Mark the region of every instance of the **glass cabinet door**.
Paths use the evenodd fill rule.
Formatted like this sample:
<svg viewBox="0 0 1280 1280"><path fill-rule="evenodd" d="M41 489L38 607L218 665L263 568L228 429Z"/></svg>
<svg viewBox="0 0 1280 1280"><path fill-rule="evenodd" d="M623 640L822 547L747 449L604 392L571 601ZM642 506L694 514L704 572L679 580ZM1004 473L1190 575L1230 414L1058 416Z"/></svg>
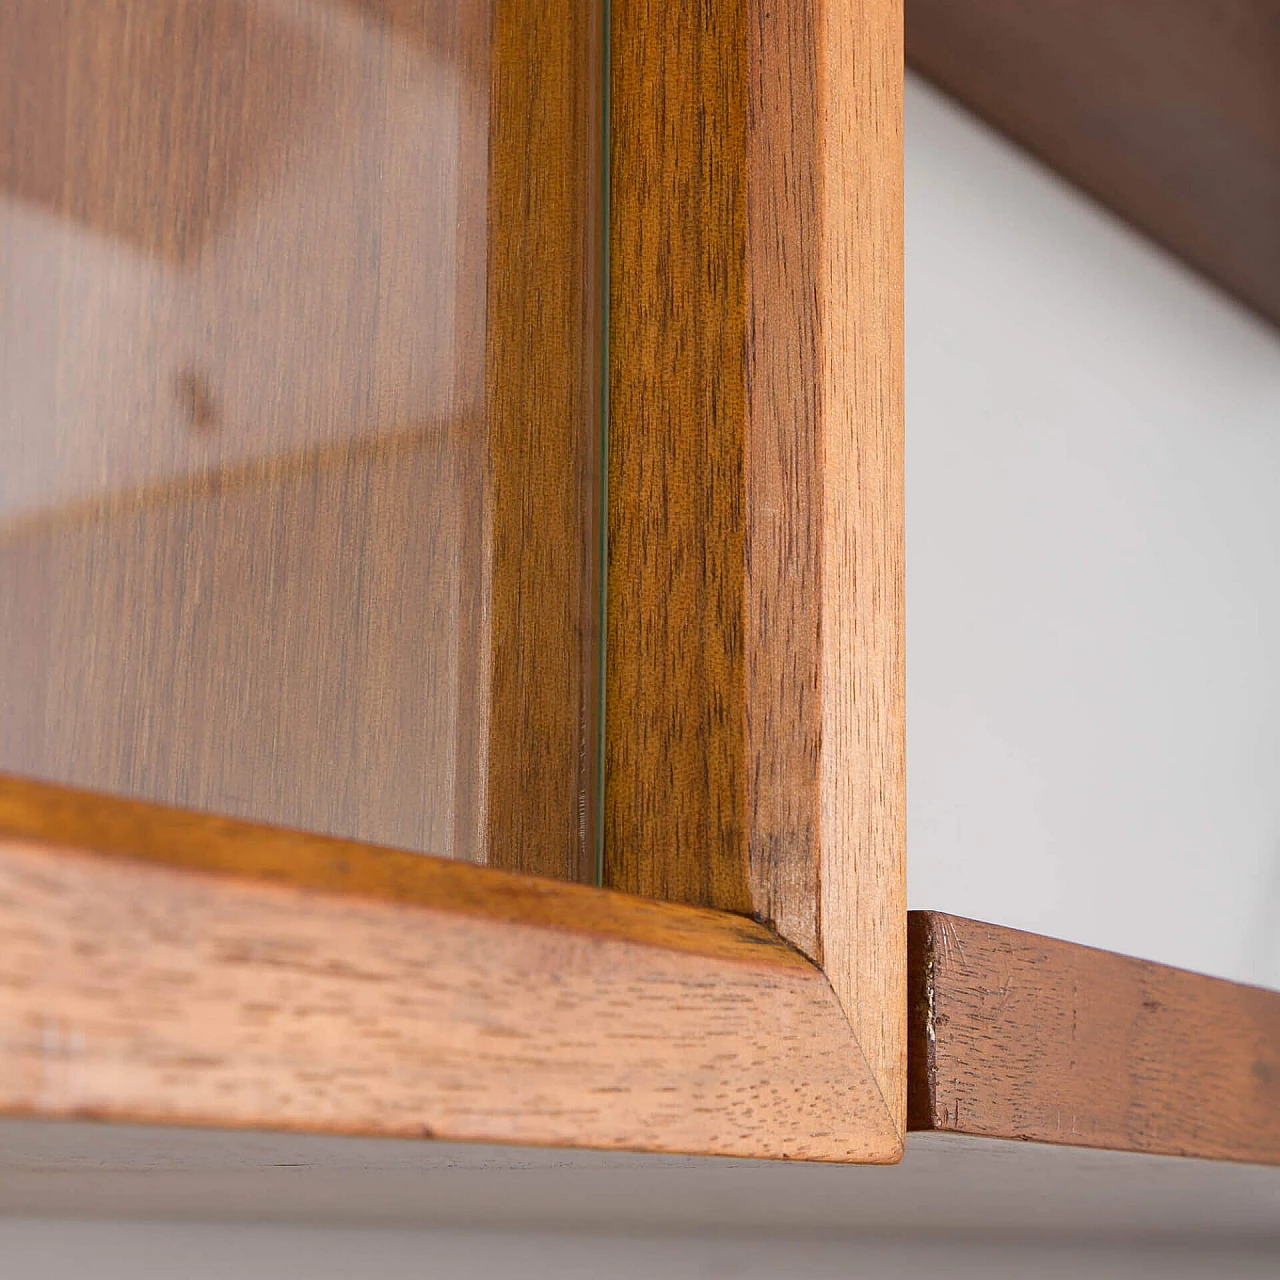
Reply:
<svg viewBox="0 0 1280 1280"><path fill-rule="evenodd" d="M591 4L466 0L13 0L0 20L0 771L458 858L586 880L594 874L598 669L600 29Z"/></svg>

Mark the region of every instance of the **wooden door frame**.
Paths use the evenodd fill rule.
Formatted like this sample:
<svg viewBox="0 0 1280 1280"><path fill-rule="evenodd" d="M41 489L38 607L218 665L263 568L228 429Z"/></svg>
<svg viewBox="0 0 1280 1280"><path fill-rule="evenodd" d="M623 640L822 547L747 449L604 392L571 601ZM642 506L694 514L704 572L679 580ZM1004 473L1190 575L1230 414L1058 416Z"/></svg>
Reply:
<svg viewBox="0 0 1280 1280"><path fill-rule="evenodd" d="M0 1112L874 1163L901 1157L906 1110L902 604L901 0L806 0L781 8L750 0L706 8L614 0L612 34L610 506L604 888L573 885L31 783L0 779ZM546 814L566 812L566 780L554 768L539 782L513 771L489 780L485 812L524 813L495 864L549 870ZM565 736L555 665L533 664L511 701L519 751ZM527 609L537 511L524 508L506 590ZM575 397L544 400L512 402L508 425L583 411ZM540 370L526 333L509 339Z"/></svg>
<svg viewBox="0 0 1280 1280"><path fill-rule="evenodd" d="M845 1010L898 1133L905 1125L905 847L902 324L902 13L900 0L805 0L776 6L753 0L712 7L619 0L613 10L609 511L605 882L613 888L754 915L823 968Z"/></svg>

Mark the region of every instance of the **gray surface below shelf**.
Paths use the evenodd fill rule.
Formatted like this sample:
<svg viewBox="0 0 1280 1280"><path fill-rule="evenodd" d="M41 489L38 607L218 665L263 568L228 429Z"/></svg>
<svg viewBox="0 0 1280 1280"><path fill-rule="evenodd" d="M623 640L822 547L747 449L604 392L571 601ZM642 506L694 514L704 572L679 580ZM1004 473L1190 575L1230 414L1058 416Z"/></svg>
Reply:
<svg viewBox="0 0 1280 1280"><path fill-rule="evenodd" d="M375 1139L11 1119L0 1121L0 1214L208 1221L308 1222L626 1231L691 1231L1047 1235L1093 1238L1114 1236L1280 1244L1280 1169L923 1133L911 1135L901 1166L856 1167L447 1144L421 1140Z"/></svg>

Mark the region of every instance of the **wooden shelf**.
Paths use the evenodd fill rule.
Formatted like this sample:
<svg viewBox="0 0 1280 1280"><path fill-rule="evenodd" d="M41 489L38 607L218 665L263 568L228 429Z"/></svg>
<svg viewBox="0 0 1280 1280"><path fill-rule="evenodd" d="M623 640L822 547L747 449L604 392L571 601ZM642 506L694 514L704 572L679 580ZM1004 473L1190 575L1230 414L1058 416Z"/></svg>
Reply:
<svg viewBox="0 0 1280 1280"><path fill-rule="evenodd" d="M1274 322L1280 322L1280 23L1269 0L1207 5L1190 0L1152 0L1016 3L1005 0L909 0L906 6L905 54L908 64L1143 231Z"/></svg>
<svg viewBox="0 0 1280 1280"><path fill-rule="evenodd" d="M443 1140L829 1162L892 1163L904 1148L857 1037L823 971L765 927L740 916L36 784L0 778L0 1115ZM933 912L911 914L910 1126L967 1141L990 1138L1280 1165L1280 995Z"/></svg>
<svg viewBox="0 0 1280 1280"><path fill-rule="evenodd" d="M1128 1151L1280 1164L1280 994L1043 937L933 912L914 912L909 915L910 1032L909 1125L911 1129Z"/></svg>
<svg viewBox="0 0 1280 1280"><path fill-rule="evenodd" d="M885 1162L900 1158L902 1139L846 1015L823 972L762 925L736 915L11 779L0 779L0 1114L570 1146L813 1160Z"/></svg>

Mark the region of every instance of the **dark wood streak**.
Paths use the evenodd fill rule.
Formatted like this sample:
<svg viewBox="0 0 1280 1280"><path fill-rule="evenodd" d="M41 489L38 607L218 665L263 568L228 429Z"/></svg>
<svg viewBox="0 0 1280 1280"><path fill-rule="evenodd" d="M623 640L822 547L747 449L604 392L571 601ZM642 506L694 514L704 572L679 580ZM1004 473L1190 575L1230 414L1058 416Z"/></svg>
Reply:
<svg viewBox="0 0 1280 1280"><path fill-rule="evenodd" d="M490 574L488 774L483 847L491 865L586 882L596 879L599 658L600 382L601 4L594 0L493 0L488 193L488 302L486 316L487 472L478 480L490 512L490 557L471 580Z"/></svg>
<svg viewBox="0 0 1280 1280"><path fill-rule="evenodd" d="M612 9L610 432L606 794L606 883L628 891L747 912L753 908L746 878L744 699L744 514L743 471L746 317L744 162L747 120L747 4L687 5L655 0L620 0Z"/></svg>

